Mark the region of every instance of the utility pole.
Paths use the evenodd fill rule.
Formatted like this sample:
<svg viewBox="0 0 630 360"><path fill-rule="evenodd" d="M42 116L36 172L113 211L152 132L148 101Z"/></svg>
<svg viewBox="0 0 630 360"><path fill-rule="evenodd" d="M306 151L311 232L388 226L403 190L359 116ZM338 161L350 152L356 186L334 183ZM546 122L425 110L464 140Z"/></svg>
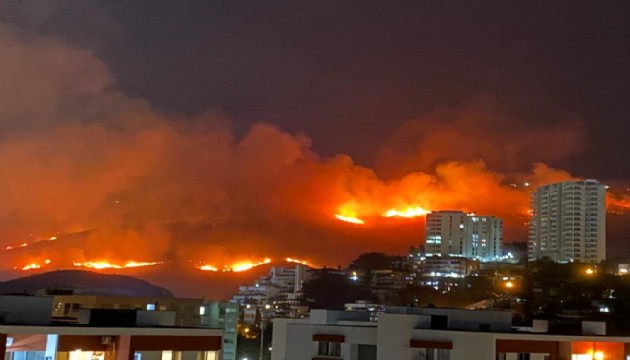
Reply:
<svg viewBox="0 0 630 360"><path fill-rule="evenodd" d="M264 316L265 315L261 316L261 325L260 330L261 328L260 337L260 345L259 356L259 360L264 360L264 335L265 325Z"/></svg>

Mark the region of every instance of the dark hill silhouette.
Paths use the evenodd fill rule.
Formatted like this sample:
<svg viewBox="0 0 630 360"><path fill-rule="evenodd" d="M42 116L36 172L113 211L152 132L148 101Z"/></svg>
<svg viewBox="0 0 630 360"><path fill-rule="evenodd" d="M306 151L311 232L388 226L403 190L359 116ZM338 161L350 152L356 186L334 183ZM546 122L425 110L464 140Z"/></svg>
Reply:
<svg viewBox="0 0 630 360"><path fill-rule="evenodd" d="M90 271L74 270L60 270L49 272L36 274L7 281L0 284L0 294L26 294L33 295L46 289L53 290L73 290L75 294L96 295L135 296L158 297L173 297L173 294L165 288L150 284L149 282L129 276L106 274L102 274Z"/></svg>
<svg viewBox="0 0 630 360"><path fill-rule="evenodd" d="M141 286L134 284L128 286L123 283L117 284L113 280L104 285L97 282L97 276L101 274L108 276L123 274L117 278L133 279L147 286L154 284L160 289L168 288L174 296L179 297L218 299L229 300L238 290L238 285L251 285L260 277L268 274L272 266L294 267L296 264L279 260L253 268L249 271L237 272L219 272L201 271L190 266L167 263L151 266L120 269L104 269L97 272L91 271L63 270L46 272L42 269L33 270L38 274L27 277L20 277L25 273L21 270L5 271L0 271L0 281L4 279L15 279L0 284L0 293L24 293L26 289L30 292L48 288L64 289L70 287L66 285L75 273L87 273L95 276L79 280L78 287L87 289L94 293L101 288L109 289L108 294L133 296ZM50 281L46 280L26 286L23 279L35 278L28 281L37 281L35 277L58 273ZM21 281L16 285L12 283L17 280ZM119 290L119 286L126 286ZM83 294L87 290L80 290Z"/></svg>

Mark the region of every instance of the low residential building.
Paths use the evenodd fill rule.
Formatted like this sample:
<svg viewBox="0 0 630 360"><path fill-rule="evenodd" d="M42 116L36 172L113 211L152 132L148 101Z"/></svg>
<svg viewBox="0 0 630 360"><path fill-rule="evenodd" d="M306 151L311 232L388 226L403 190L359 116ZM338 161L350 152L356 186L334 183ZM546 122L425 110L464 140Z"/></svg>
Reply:
<svg viewBox="0 0 630 360"><path fill-rule="evenodd" d="M244 323L253 324L256 322L256 313L267 319L275 317L304 317L308 311L308 307L303 304L302 297L303 297L302 288L303 283L317 276L317 271L313 270L302 264L295 264L295 266L288 267L278 266L273 267L268 274L257 279L253 285L241 285L237 294L233 296L231 301L240 305L244 316Z"/></svg>
<svg viewBox="0 0 630 360"><path fill-rule="evenodd" d="M312 310L310 319L274 319L274 327L272 360L312 360L335 359L358 360L416 360L420 359L443 360L494 359L503 360L577 360L630 359L630 336L606 336L605 323L583 321L580 335L571 335L550 333L548 327L536 323L534 327L517 329L511 327L511 313L504 311L390 307L384 314L380 314L376 322L370 320L368 312L351 312Z"/></svg>
<svg viewBox="0 0 630 360"><path fill-rule="evenodd" d="M132 327L58 326L6 325L0 325L0 360L150 360L168 360L172 359L187 360L219 360L223 331L219 329L152 327Z"/></svg>
<svg viewBox="0 0 630 360"><path fill-rule="evenodd" d="M0 321L0 360L179 360L220 360L222 346L223 329L174 327L175 315L174 311L156 311L121 309L80 309L76 324L53 325L52 312L53 299L49 297L11 296L0 296L0 305L4 315Z"/></svg>

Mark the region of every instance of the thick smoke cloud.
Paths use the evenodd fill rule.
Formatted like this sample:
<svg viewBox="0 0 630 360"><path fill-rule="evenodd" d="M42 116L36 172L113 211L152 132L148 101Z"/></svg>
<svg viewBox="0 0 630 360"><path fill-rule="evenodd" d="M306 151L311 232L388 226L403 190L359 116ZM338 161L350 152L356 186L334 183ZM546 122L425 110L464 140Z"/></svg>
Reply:
<svg viewBox="0 0 630 360"><path fill-rule="evenodd" d="M521 186L525 182L535 185L572 178L571 174L534 162L568 156L580 150L581 129L573 124L513 134L496 121L501 116L471 115L473 105L468 104L441 123L436 113L427 121L412 122L393 135L383 148L381 164L399 175L384 181L374 170L354 163L350 157L342 154L324 160L317 155L306 135L290 134L270 124L257 124L239 138L232 132L229 121L215 114L183 119L167 118L152 111L146 102L119 93L108 67L88 50L74 48L56 39L30 37L0 27L0 245L4 247L56 236L60 239L22 249L2 252L0 259L15 266L49 257L55 263L78 261L191 261L222 265L245 259L256 261L265 257L295 256L330 265L346 262L358 252L372 250L401 251L422 241L422 220L384 219L380 216L386 209L420 205L428 209L459 209L504 217L515 241L521 239L528 203L528 189ZM561 133L568 133L564 144L555 145L567 151L548 157L545 144ZM364 227L339 221L333 216L343 209L366 220ZM495 172L495 168L510 167L510 172ZM526 160L529 171L519 172Z"/></svg>
<svg viewBox="0 0 630 360"><path fill-rule="evenodd" d="M485 96L478 96L458 106L439 109L417 119L407 121L388 137L381 149L378 160L378 166L383 174L399 176L412 171L430 170L439 163L455 159L466 161L481 159L491 168L506 172L522 171L533 163L540 162L554 163L579 154L586 148L586 130L582 124L574 120L565 119L555 124L546 123L538 125L528 119L518 118L493 97Z"/></svg>

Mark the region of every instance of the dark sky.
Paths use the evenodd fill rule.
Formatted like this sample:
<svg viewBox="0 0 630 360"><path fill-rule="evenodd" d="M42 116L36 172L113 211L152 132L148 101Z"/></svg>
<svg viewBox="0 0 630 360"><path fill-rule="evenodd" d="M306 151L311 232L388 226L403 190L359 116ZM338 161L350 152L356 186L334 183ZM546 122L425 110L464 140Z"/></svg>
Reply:
<svg viewBox="0 0 630 360"><path fill-rule="evenodd" d="M111 68L116 77L116 86L127 94L147 99L158 111L175 114L220 111L231 118L237 131L244 131L253 123L265 120L291 132L304 132L313 139L313 148L322 154L349 153L359 162L370 166L385 134L391 133L406 120L418 118L435 108L452 106L480 95L494 97L526 127L552 124L569 119L585 124L587 135L584 151L568 158L553 160L550 165L565 168L578 175L606 179L630 179L630 149L628 116L630 109L630 1L417 1L218 1L196 0L179 1L77 0L5 0L0 5L1 20L22 31L64 38L72 45L93 49Z"/></svg>

